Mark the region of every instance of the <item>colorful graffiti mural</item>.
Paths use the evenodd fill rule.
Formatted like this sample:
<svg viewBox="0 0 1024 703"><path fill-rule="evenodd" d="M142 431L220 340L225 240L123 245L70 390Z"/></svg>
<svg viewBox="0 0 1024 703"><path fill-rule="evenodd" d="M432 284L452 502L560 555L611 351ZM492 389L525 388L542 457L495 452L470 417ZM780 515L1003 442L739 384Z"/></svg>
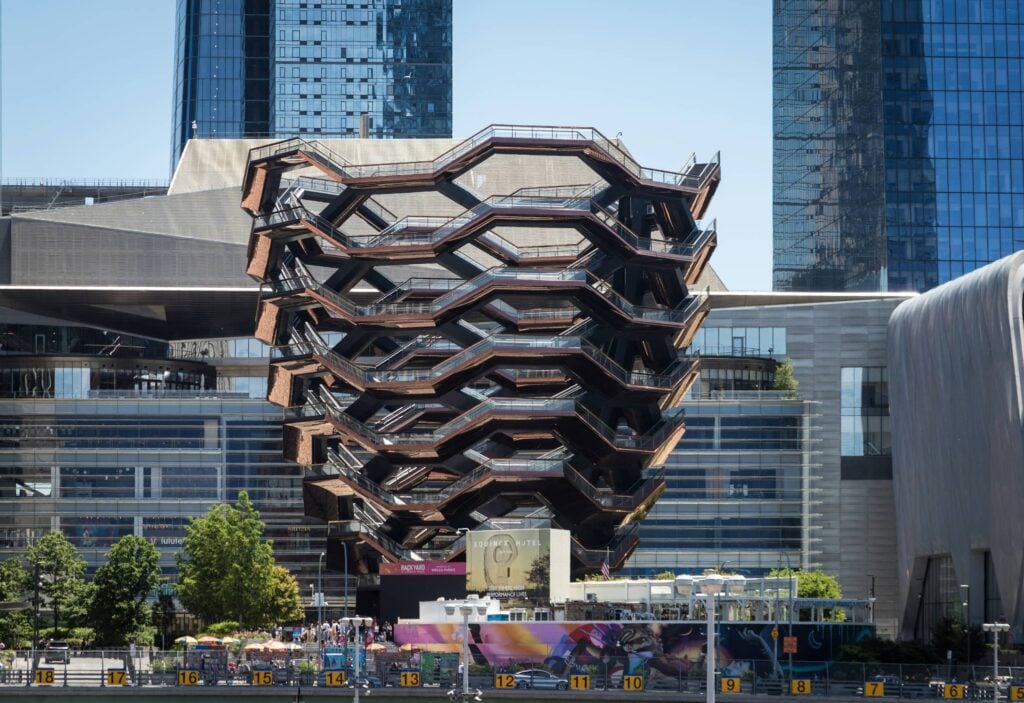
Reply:
<svg viewBox="0 0 1024 703"><path fill-rule="evenodd" d="M497 667L522 664L542 664L559 675L581 666L604 664L619 674L645 671L649 675L663 674L674 679L688 676L691 668L703 669L706 643L706 629L702 623L679 621L656 622L490 622L470 625L470 649L475 662ZM729 675L741 675L757 665L759 675L782 674L782 636L788 635L788 625L781 624L782 633L776 643L772 637L773 623L736 623L720 625L717 652L719 666ZM843 645L871 637L875 633L872 625L839 623L793 624L793 636L797 638L797 658L804 663L824 662L836 659ZM462 625L453 623L417 624L400 622L395 629L395 641L407 647L436 652L459 652L462 647Z"/></svg>

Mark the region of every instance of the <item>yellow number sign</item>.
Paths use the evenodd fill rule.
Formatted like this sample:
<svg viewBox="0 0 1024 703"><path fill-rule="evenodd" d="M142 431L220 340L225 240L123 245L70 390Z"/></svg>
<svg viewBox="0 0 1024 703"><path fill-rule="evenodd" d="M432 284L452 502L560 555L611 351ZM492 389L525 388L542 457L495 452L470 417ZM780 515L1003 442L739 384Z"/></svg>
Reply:
<svg viewBox="0 0 1024 703"><path fill-rule="evenodd" d="M106 684L112 686L123 686L127 684L126 670L111 669L106 672Z"/></svg>
<svg viewBox="0 0 1024 703"><path fill-rule="evenodd" d="M328 686L344 686L347 682L347 673L344 671L327 671L325 674L325 684Z"/></svg>
<svg viewBox="0 0 1024 703"><path fill-rule="evenodd" d="M51 685L55 683L55 671L51 668L46 669L38 669L34 670L34 683L37 685Z"/></svg>
<svg viewBox="0 0 1024 703"><path fill-rule="evenodd" d="M421 683L420 671L403 671L400 675L400 687L419 687Z"/></svg>
<svg viewBox="0 0 1024 703"><path fill-rule="evenodd" d="M1010 686L1010 701L1024 701L1024 686Z"/></svg>
<svg viewBox="0 0 1024 703"><path fill-rule="evenodd" d="M791 681L791 695L810 695L812 690L812 684L811 680L803 679L795 679Z"/></svg>
<svg viewBox="0 0 1024 703"><path fill-rule="evenodd" d="M581 690L590 688L590 675L582 674L574 674L570 676L570 688Z"/></svg>
<svg viewBox="0 0 1024 703"><path fill-rule="evenodd" d="M269 670L257 670L252 672L252 677L251 682L253 686L268 686L273 685L273 672Z"/></svg>
<svg viewBox="0 0 1024 703"><path fill-rule="evenodd" d="M513 674L495 674L495 688L504 689L515 687L515 679Z"/></svg>
<svg viewBox="0 0 1024 703"><path fill-rule="evenodd" d="M199 672L200 671L183 669L178 671L178 686L193 686L198 684L200 679Z"/></svg>
<svg viewBox="0 0 1024 703"><path fill-rule="evenodd" d="M627 691L644 691L644 681L642 676L636 675L627 675L623 677L623 689Z"/></svg>
<svg viewBox="0 0 1024 703"><path fill-rule="evenodd" d="M740 678L732 677L722 677L720 683L720 688L722 693L741 693L741 682Z"/></svg>
<svg viewBox="0 0 1024 703"><path fill-rule="evenodd" d="M883 697L885 694L884 682L866 682L864 686L864 697Z"/></svg>
<svg viewBox="0 0 1024 703"><path fill-rule="evenodd" d="M966 686L962 684L945 683L943 687L943 697L947 699L963 699L965 696Z"/></svg>

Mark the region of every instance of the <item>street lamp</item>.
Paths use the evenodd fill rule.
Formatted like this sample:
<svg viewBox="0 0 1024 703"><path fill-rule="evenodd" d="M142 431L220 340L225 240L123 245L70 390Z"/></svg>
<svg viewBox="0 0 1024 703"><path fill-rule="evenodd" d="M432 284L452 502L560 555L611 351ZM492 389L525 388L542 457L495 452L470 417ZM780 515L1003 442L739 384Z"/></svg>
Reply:
<svg viewBox="0 0 1024 703"><path fill-rule="evenodd" d="M344 609L343 613L344 617L348 617L349 593L349 583L348 556L347 543L342 540L341 545L343 549L344 571Z"/></svg>
<svg viewBox="0 0 1024 703"><path fill-rule="evenodd" d="M317 584L318 595L317 600L317 616L318 632L319 634L323 621L323 615L322 611L324 599L322 584L322 567L323 561L326 555L324 552L321 552L318 559Z"/></svg>
<svg viewBox="0 0 1024 703"><path fill-rule="evenodd" d="M968 679L972 679L971 673L973 670L971 656L971 636L970 605L970 584L961 584L960 588L966 591L966 596L963 604L965 623L965 628L967 653Z"/></svg>
<svg viewBox="0 0 1024 703"><path fill-rule="evenodd" d="M693 581L700 587L706 603L707 629L706 657L705 661L706 671L706 703L715 703L715 663L716 659L715 626L715 597L722 592L725 579L719 574L710 574Z"/></svg>
<svg viewBox="0 0 1024 703"><path fill-rule="evenodd" d="M445 605L445 613L450 616L461 614L463 619L462 688L462 695L464 700L468 700L470 695L469 684L469 661L470 657L469 642L469 617L475 613L479 618L487 614L487 605L480 603L473 604L474 599L470 598L459 604L454 603Z"/></svg>
<svg viewBox="0 0 1024 703"><path fill-rule="evenodd" d="M998 690L998 664L999 642L999 633L1009 631L1010 627L1008 623L983 623L982 627L983 631L992 632L994 640L994 653L993 676L992 682L993 690L993 703L998 703L998 699L999 695Z"/></svg>
<svg viewBox="0 0 1024 703"><path fill-rule="evenodd" d="M870 580L869 601L869 622L874 623L875 621L875 599L876 595L875 588L875 575L867 574L867 576Z"/></svg>
<svg viewBox="0 0 1024 703"><path fill-rule="evenodd" d="M360 668L359 650L360 636L360 628L370 626L373 618L356 616L351 618L346 616L340 620L346 632L349 626L354 627L353 658L354 659L353 670L354 674L352 683L354 690L354 703L358 703L360 694L359 684ZM346 638L346 654L347 652L347 636Z"/></svg>

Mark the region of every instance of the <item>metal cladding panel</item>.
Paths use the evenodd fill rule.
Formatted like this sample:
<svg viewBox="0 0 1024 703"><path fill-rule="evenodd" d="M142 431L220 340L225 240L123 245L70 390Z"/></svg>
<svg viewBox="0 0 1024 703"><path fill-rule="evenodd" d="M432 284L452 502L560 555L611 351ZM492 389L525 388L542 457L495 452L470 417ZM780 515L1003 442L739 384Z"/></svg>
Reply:
<svg viewBox="0 0 1024 703"><path fill-rule="evenodd" d="M12 285L45 285L166 286L212 286L255 287L239 268L245 261L244 245L214 241L203 241L121 229L40 220L18 219L14 222L11 240Z"/></svg>
<svg viewBox="0 0 1024 703"><path fill-rule="evenodd" d="M28 212L16 216L15 221L42 221L58 224L76 225L150 233L163 236L195 240L242 244L247 243L250 226L249 219L238 209L236 188L224 188L180 195L158 196L113 202Z"/></svg>
<svg viewBox="0 0 1024 703"><path fill-rule="evenodd" d="M989 550L1003 608L1001 615L1013 625L1011 640L1022 637L1021 572L1024 562L1020 542L1024 529L1024 513L1019 509L1024 495L1024 436L1022 432L1021 305L1024 288L1024 252L1018 252L903 304L894 312L889 325L890 399L893 422L894 489L897 519L900 590L904 633L913 632L924 564L930 556L950 554L962 584L980 574L977 555Z"/></svg>

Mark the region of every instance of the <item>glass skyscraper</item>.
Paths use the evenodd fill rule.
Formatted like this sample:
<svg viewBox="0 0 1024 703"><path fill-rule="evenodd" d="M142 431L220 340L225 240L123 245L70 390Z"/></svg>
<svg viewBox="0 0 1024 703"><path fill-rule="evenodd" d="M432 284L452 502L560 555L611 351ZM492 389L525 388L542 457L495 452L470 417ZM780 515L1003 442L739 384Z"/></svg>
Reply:
<svg viewBox="0 0 1024 703"><path fill-rule="evenodd" d="M1024 65L1024 2L1013 0L857 0L842 3L813 0L776 0L774 14L774 285L776 290L926 290L1024 247Z"/></svg>
<svg viewBox="0 0 1024 703"><path fill-rule="evenodd" d="M451 0L178 0L172 148L172 163L176 163L188 138L315 135L356 136L365 114L368 137L451 137L452 128L452 17Z"/></svg>

